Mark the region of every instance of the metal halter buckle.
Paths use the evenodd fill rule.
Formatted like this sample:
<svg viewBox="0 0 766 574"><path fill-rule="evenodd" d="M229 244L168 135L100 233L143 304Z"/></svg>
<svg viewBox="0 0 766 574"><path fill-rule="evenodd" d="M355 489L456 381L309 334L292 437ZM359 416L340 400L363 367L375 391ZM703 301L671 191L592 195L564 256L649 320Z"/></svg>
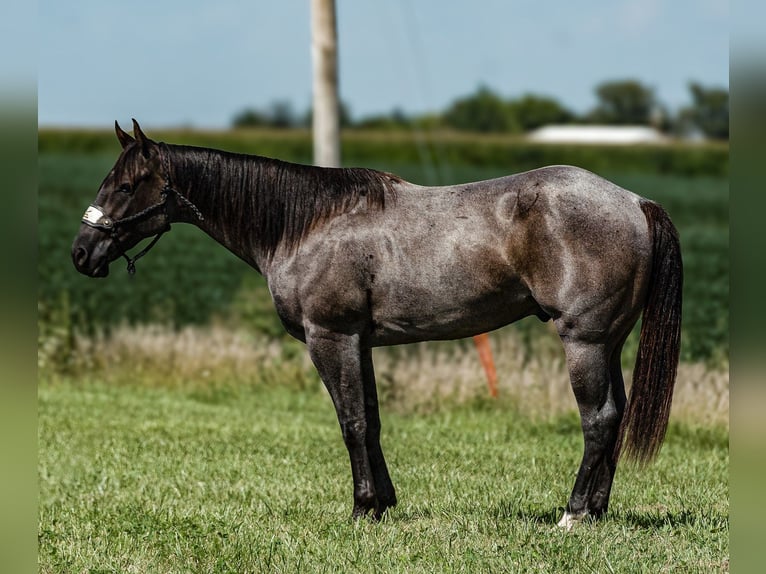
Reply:
<svg viewBox="0 0 766 574"><path fill-rule="evenodd" d="M82 218L82 222L94 228L110 231L114 228L114 220L105 215L103 208L92 203L86 210Z"/></svg>

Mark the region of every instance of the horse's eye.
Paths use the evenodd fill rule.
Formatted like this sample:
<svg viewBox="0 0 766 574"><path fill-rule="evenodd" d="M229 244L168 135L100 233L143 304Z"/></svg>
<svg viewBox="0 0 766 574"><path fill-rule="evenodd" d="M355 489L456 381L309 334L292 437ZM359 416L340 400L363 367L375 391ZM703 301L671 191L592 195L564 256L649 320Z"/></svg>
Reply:
<svg viewBox="0 0 766 574"><path fill-rule="evenodd" d="M123 183L125 184L120 185L118 189L121 193L130 194L133 192L131 185L127 183Z"/></svg>

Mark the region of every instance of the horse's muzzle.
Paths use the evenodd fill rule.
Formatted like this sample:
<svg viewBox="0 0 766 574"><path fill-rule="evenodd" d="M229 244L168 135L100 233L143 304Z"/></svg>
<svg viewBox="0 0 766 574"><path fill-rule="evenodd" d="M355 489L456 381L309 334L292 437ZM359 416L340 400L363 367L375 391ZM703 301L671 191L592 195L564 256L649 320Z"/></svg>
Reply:
<svg viewBox="0 0 766 574"><path fill-rule="evenodd" d="M82 242L80 237L75 239L72 248L72 260L75 267L79 272L90 277L98 277L100 278L108 276L110 260L108 256L108 247L105 242L99 242L91 249Z"/></svg>

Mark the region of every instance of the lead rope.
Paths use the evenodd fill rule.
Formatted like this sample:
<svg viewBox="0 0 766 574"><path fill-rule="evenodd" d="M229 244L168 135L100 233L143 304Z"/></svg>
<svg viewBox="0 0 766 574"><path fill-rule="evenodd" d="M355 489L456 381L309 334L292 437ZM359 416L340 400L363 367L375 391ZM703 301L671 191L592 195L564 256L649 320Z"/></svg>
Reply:
<svg viewBox="0 0 766 574"><path fill-rule="evenodd" d="M123 250L122 256L127 260L127 272L131 277L135 275L136 269L135 264L137 260L141 258L149 252L159 240L163 234L170 230L170 224L166 228L158 233L148 245L133 257L129 257L127 253ZM119 243L115 235L115 241Z"/></svg>

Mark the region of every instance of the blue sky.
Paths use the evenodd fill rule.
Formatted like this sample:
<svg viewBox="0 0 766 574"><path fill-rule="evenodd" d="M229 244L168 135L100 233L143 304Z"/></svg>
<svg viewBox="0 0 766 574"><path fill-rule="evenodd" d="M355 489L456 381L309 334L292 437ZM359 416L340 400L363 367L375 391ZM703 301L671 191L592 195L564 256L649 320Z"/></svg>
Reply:
<svg viewBox="0 0 766 574"><path fill-rule="evenodd" d="M581 0L574 2L535 0L337 0L340 59L340 92L355 117L399 109L409 112L435 111L484 84L508 98L530 92L552 96L580 113L595 105L594 86L603 80L635 78L654 88L659 100L674 109L689 102L688 81L728 87L729 59L729 0ZM134 116L145 126L227 127L235 113L248 106L263 107L276 100L289 100L300 114L310 106L311 78L309 0L152 0L72 0L39 0L38 112L40 125L108 126L116 119L125 124Z"/></svg>

